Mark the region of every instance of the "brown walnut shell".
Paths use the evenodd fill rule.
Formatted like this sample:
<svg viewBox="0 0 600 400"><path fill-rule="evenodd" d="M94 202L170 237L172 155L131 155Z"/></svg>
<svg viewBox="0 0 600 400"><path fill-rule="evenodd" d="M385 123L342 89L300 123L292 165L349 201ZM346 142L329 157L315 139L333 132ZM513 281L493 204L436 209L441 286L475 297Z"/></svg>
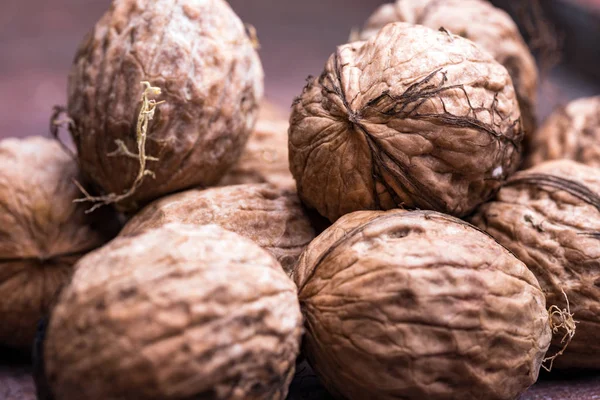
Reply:
<svg viewBox="0 0 600 400"><path fill-rule="evenodd" d="M422 25L435 29L442 28L473 41L490 54L507 69L513 81L520 107L524 130L527 138L536 130L535 108L537 99L538 73L535 61L516 24L507 13L484 0L397 0L396 3L383 5L368 19L359 37L363 40L368 39L376 34L386 24L394 22L403 22Z"/></svg>
<svg viewBox="0 0 600 400"><path fill-rule="evenodd" d="M551 339L551 335L544 297L535 278L525 265L491 238L463 221L437 212L392 210L387 212L363 211L344 216L311 243L303 254L294 275L306 328L304 352L322 381L339 399L429 399L514 399L536 381L541 363Z"/></svg>
<svg viewBox="0 0 600 400"><path fill-rule="evenodd" d="M58 292L68 280L74 263L83 255L101 245L108 239L101 231L93 227L93 217L85 214L85 207L72 202L82 195L72 181L80 178L76 162L69 157L55 141L39 137L24 139L7 139L0 141L0 319L0 344L15 347L31 348L38 320L48 311Z"/></svg>
<svg viewBox="0 0 600 400"><path fill-rule="evenodd" d="M114 0L111 7L80 46L69 77L68 112L73 121L71 131L83 172L105 193L123 194L132 186L139 169L139 162L133 157L108 155L118 149L114 140L122 140L132 153L137 153L136 136L137 117L140 110L141 81L147 81L163 90L156 100L167 101L157 106L156 113L148 128L147 154L160 160L148 162L147 168L156 174L154 179L148 175L133 195L118 205L122 210L133 211L149 201L171 192L194 186L209 186L215 184L238 159L254 125L263 89L263 73L260 61L243 24L225 0L183 1L163 0Z"/></svg>
<svg viewBox="0 0 600 400"><path fill-rule="evenodd" d="M296 181L299 195L304 202L332 221L349 212L367 209L389 209L397 207L431 209L459 216L466 215L491 196L520 163L522 133L519 110L509 75L504 68L472 42L458 36L404 23L387 24L372 40L340 46L330 58L321 77L310 80L293 107L289 137L290 169Z"/></svg>
<svg viewBox="0 0 600 400"><path fill-rule="evenodd" d="M569 159L594 167L600 167L600 96L574 100L565 107L560 108L553 112L535 134L532 140L531 152L527 159L526 166L533 166L548 160Z"/></svg>
<svg viewBox="0 0 600 400"><path fill-rule="evenodd" d="M135 399L214 399L241 400L284 399L293 375L302 333L302 320L294 284L284 273L274 258L251 241L214 225L199 227L177 224L170 224L132 237L119 237L106 246L79 261L71 283L63 292L50 320L45 343L45 364L49 383L57 400L83 399L90 400Z"/></svg>
<svg viewBox="0 0 600 400"><path fill-rule="evenodd" d="M473 223L485 230L510 250L531 269L536 276L544 292L548 306L556 305L561 309L568 309L563 292L567 295L571 311L577 323L575 335L562 356L555 359L554 367L600 368L600 173L597 169L567 160L560 160L543 163L514 175L500 191L496 200L482 205L472 219ZM560 342L565 331L559 329L548 355L554 354L563 346Z"/></svg>
<svg viewBox="0 0 600 400"><path fill-rule="evenodd" d="M288 151L288 134L289 122L284 119L259 119L238 162L234 165L220 182L219 186L223 186L252 183L269 183L286 190L295 191L296 183L289 170Z"/></svg>
<svg viewBox="0 0 600 400"><path fill-rule="evenodd" d="M277 258L286 272L290 274L302 251L315 236L311 223L295 193L285 191L268 184L247 184L201 190L190 190L172 195L153 202L133 217L124 228L120 235L131 235L159 227L168 223L175 222L198 225L215 224L253 240Z"/></svg>

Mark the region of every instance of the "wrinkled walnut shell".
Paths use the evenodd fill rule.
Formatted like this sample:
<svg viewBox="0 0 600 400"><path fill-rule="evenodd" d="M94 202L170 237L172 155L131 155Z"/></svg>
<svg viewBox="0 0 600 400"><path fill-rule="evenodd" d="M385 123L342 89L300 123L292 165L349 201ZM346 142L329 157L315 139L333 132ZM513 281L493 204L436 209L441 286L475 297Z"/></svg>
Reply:
<svg viewBox="0 0 600 400"><path fill-rule="evenodd" d="M81 195L72 181L80 178L76 164L55 141L39 137L24 139L7 139L0 141L0 319L0 345L30 348L39 318L48 311L59 289L68 281L74 263L83 255L101 245L108 239L107 235L94 227L92 216L84 215L85 207L72 203ZM102 222L109 228L109 219Z"/></svg>
<svg viewBox="0 0 600 400"><path fill-rule="evenodd" d="M344 216L311 243L301 258L294 275L306 328L304 352L325 385L340 399L487 399L514 399L537 379L539 369L551 337L544 297L535 278L525 265L492 239L465 222L436 212L395 210L386 212L363 211Z"/></svg>
<svg viewBox="0 0 600 400"><path fill-rule="evenodd" d="M488 52L500 63L506 67L513 81L520 107L524 130L527 137L535 131L536 127L535 109L537 97L538 74L535 60L523 39L516 24L506 12L483 0L397 0L395 4L386 4L381 6L369 19L360 35L360 40L366 40L373 36L386 24L394 22L404 22L426 26L433 29L443 28L477 43L482 49Z"/></svg>
<svg viewBox="0 0 600 400"><path fill-rule="evenodd" d="M593 167L600 167L600 96L579 99L571 102L566 107L560 108L553 112L535 134L532 140L531 153L527 159L526 166L533 166L549 160L564 159L571 159Z"/></svg>
<svg viewBox="0 0 600 400"><path fill-rule="evenodd" d="M80 260L70 285L63 291L50 319L45 344L45 364L49 383L57 400L83 399L90 400L135 399L216 399L241 400L284 399L292 378L302 332L302 321L294 284L283 272L274 258L251 241L214 225L198 227L171 224L133 237L119 237L106 246Z"/></svg>
<svg viewBox="0 0 600 400"><path fill-rule="evenodd" d="M563 355L554 360L554 367L593 368L597 369L600 365L600 266L600 172L596 169L568 160L547 162L515 174L500 191L496 200L483 205L472 219L473 223L485 230L510 250L531 269L536 276L544 292L548 306L555 305L566 310L567 306L563 291L567 295L574 320L578 321L574 337ZM560 341L566 332L560 329L555 336L549 355L555 354L563 345Z"/></svg>
<svg viewBox="0 0 600 400"><path fill-rule="evenodd" d="M148 128L147 156L158 157L159 161L149 161L147 166L157 177L147 176L131 197L118 204L124 211L134 211L145 203L168 193L194 186L209 186L215 184L237 160L254 125L263 88L263 71L258 57L241 21L224 0L183 1L161 0L149 1L115 0L111 7L80 46L69 77L68 112L73 121L71 131L83 172L107 194L122 194L132 186L139 169L138 159L121 155L108 155L118 150L114 140L122 140L130 152L137 154L136 127L140 107L141 81L147 81L163 90L155 99L166 102L157 106L155 115Z"/></svg>
<svg viewBox="0 0 600 400"><path fill-rule="evenodd" d="M201 190L191 190L175 194L158 200L149 205L133 217L124 228L120 235L132 235L162 226L168 223L175 222L198 225L215 224L252 240L275 256L287 273L291 272L302 251L315 236L314 230L296 195L267 184L248 184Z"/></svg>
<svg viewBox="0 0 600 400"><path fill-rule="evenodd" d="M290 168L296 181L300 198L332 221L349 212L366 209L389 209L397 207L431 209L459 216L466 215L491 196L519 164L522 135L519 111L510 77L504 68L473 43L461 37L419 26L397 23L387 25L372 40L340 46L330 58L320 78L311 79L294 105L289 134Z"/></svg>
<svg viewBox="0 0 600 400"><path fill-rule="evenodd" d="M288 151L288 134L289 122L281 117L273 117L274 110L266 110L268 117L259 119L238 162L234 165L220 182L219 186L253 183L269 183L286 190L295 190L296 184L289 170Z"/></svg>

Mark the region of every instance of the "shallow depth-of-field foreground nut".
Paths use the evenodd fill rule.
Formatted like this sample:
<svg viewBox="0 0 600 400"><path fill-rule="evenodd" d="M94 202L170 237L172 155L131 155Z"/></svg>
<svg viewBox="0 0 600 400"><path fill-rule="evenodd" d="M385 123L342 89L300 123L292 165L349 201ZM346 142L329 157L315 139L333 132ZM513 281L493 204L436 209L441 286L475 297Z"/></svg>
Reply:
<svg viewBox="0 0 600 400"><path fill-rule="evenodd" d="M386 24L394 22L403 22L422 25L435 29L442 28L473 41L490 54L507 69L512 79L518 99L526 137L533 133L536 127L535 105L536 107L538 74L535 60L522 37L516 24L506 12L494 6L486 0L398 0L393 4L384 4L367 21L359 39L366 40L373 36Z"/></svg>
<svg viewBox="0 0 600 400"><path fill-rule="evenodd" d="M30 348L39 318L47 312L60 288L68 281L74 263L83 255L101 245L109 236L94 227L93 215L85 215L85 207L73 203L80 193L73 183L73 179L80 179L76 162L69 157L55 141L39 137L32 137L27 139L7 139L0 141L0 319L0 345ZM106 219L102 221L108 229L111 225Z"/></svg>
<svg viewBox="0 0 600 400"><path fill-rule="evenodd" d="M289 121L282 116L283 112L277 117L277 110L267 104L265 112L261 111L260 116L254 129L240 158L220 182L220 186L251 183L271 183L281 188L295 191L296 185L289 169L288 152L288 135ZM268 115L264 118L262 114Z"/></svg>
<svg viewBox="0 0 600 400"><path fill-rule="evenodd" d="M536 381L542 360L552 338L543 294L535 278L522 262L488 236L463 221L437 212L392 210L387 212L363 211L344 216L311 243L301 257L294 275L306 327L305 352L312 366L332 393L346 399L462 399L514 399Z"/></svg>
<svg viewBox="0 0 600 400"><path fill-rule="evenodd" d="M171 195L153 202L133 217L121 232L122 236L135 234L173 222L198 225L215 224L253 240L277 258L286 272L290 274L302 251L315 236L315 231L296 194L275 187L269 184L247 184L201 190L191 190Z"/></svg>
<svg viewBox="0 0 600 400"><path fill-rule="evenodd" d="M567 160L547 162L514 175L500 191L496 200L482 205L472 219L473 223L485 230L510 250L531 269L536 276L546 296L547 304L571 313L577 322L574 336L562 356L555 359L554 367L596 368L600 366L600 252L600 170ZM560 343L567 331L560 328L548 355L556 354L567 342Z"/></svg>
<svg viewBox="0 0 600 400"><path fill-rule="evenodd" d="M560 108L553 112L535 134L532 140L531 152L527 159L526 166L532 166L548 160L563 159L571 159L595 167L600 167L600 96L574 100L565 107Z"/></svg>
<svg viewBox="0 0 600 400"><path fill-rule="evenodd" d="M63 291L51 317L44 344L46 373L51 388L57 400L83 399L90 400L135 399L215 399L240 400L285 399L299 351L302 323L295 286L274 258L250 240L214 225L200 227L178 224L170 224L132 237L119 237L106 246L78 261L71 284Z"/></svg>
<svg viewBox="0 0 600 400"><path fill-rule="evenodd" d="M289 134L290 169L296 181L300 198L332 221L349 212L367 209L389 209L397 207L431 209L459 216L466 215L495 193L501 184L518 166L521 156L522 132L518 105L509 75L503 67L471 41L449 33L403 23L388 24L372 40L340 46L330 58L323 73L317 78L311 79L294 103Z"/></svg>
<svg viewBox="0 0 600 400"><path fill-rule="evenodd" d="M69 77L68 113L72 121L71 130L83 172L97 184L106 195L121 195L131 188L140 172L138 115L142 118L152 117L140 108L140 94L144 88L139 82L146 81L162 91L150 90L157 102L152 120L148 121L145 153L148 157L145 168L153 173L145 175L142 184L129 196L118 204L121 209L131 211L147 202L170 192L198 185L207 186L215 184L237 160L254 125L263 89L263 73L260 61L243 24L224 0L114 0L110 8L80 46Z"/></svg>

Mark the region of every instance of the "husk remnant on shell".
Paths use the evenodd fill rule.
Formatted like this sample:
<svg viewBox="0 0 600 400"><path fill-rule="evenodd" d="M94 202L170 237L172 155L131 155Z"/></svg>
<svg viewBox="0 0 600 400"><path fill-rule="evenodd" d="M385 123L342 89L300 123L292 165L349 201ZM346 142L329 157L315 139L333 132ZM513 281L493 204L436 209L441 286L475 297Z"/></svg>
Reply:
<svg viewBox="0 0 600 400"><path fill-rule="evenodd" d="M509 75L505 69L474 43L458 36L404 23L393 23L386 26L368 41L356 42L341 46L329 59L323 72L318 78L310 78L302 93L294 102L289 131L290 169L296 181L299 195L304 203L332 221L349 212L370 209L389 209L399 207L429 209L463 217L493 195L507 177L516 170L521 158L521 142L523 137L519 109Z"/></svg>
<svg viewBox="0 0 600 400"><path fill-rule="evenodd" d="M256 120L258 105L263 95L263 72L259 57L243 23L225 0L158 0L150 1L128 0L113 0L110 7L79 46L68 80L68 113L73 122L70 126L70 133L76 147L80 168L96 189L92 194L113 203L117 196L122 199L114 205L120 211L132 214L150 202L165 195L194 187L208 187L216 184L239 157ZM140 168L141 152L132 150L138 148L136 118L132 117L133 109L137 110L140 81L152 81L152 87L161 87L163 104L155 109L156 115L149 125L145 150L147 155L160 158L160 168Z"/></svg>
<svg viewBox="0 0 600 400"><path fill-rule="evenodd" d="M572 340L576 332L576 325L579 321L574 320L574 314L571 313L568 297L564 291L562 291L567 305L565 309L561 309L556 305L552 305L549 309L549 323L552 330L553 334L557 334L562 330L565 332L560 341L563 346L554 355L543 358L542 367L549 372L552 370L553 364L555 359L563 354ZM549 361L549 365L545 365L543 364Z"/></svg>
<svg viewBox="0 0 600 400"><path fill-rule="evenodd" d="M155 173L145 167L148 161L159 161L159 159L146 154L146 143L149 123L154 117L157 106L165 102L149 98L150 95L156 96L161 94L161 88L152 86L148 81L141 82L144 88L141 98L141 107L137 119L136 132L137 154L130 151L122 140L116 138L115 142L117 149L107 155L111 157L123 156L138 160L139 164L139 170L137 175L130 188L122 194L111 193L103 196L92 196L79 182L75 181L75 183L84 195L84 198L75 200L75 202L89 202L95 204L86 212L92 212L98 208L106 205L118 203L132 196L143 182L145 176L155 177Z"/></svg>

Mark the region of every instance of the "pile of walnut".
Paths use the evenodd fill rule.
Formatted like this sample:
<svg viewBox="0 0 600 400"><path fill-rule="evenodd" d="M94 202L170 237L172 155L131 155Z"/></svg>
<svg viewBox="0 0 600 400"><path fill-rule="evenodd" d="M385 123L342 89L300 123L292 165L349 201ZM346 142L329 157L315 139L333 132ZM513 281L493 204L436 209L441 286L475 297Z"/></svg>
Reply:
<svg viewBox="0 0 600 400"><path fill-rule="evenodd" d="M161 399L286 399L298 363L306 358L329 393L340 399L515 399L537 380L539 369L596 368L600 365L600 117L599 98L579 100L558 111L535 132L537 69L511 17L484 1L399 0L376 11L354 41L337 47L318 76L311 79L292 105L291 116L263 99L263 73L252 28L244 25L224 0L115 0L78 49L68 83L68 105L52 120L53 132L68 126L77 152L48 139L3 140L0 149L0 346L30 349L39 320L41 332L34 345L39 398L60 400Z"/></svg>

